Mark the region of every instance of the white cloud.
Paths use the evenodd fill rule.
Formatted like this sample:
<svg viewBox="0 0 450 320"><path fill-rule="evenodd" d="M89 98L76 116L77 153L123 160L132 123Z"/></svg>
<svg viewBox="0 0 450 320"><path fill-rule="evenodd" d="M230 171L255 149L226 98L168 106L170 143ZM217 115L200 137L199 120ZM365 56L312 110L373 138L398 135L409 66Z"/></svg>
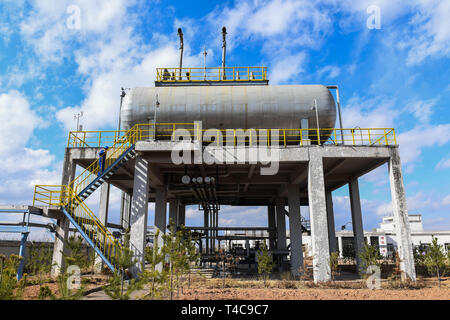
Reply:
<svg viewBox="0 0 450 320"><path fill-rule="evenodd" d="M442 205L446 206L450 205L450 194L446 196L445 196L442 201Z"/></svg>
<svg viewBox="0 0 450 320"><path fill-rule="evenodd" d="M421 161L422 149L428 147L446 145L450 140L450 124L441 124L439 125L430 125L424 126L420 125L408 131L402 133L397 136L397 141L400 147L401 158L403 164L409 164L414 162Z"/></svg>
<svg viewBox="0 0 450 320"><path fill-rule="evenodd" d="M431 99L429 100L424 100L426 101L421 100L415 101L408 105L407 106L408 111L413 113L414 117L421 123L428 123L433 112L433 107L435 106L437 99Z"/></svg>
<svg viewBox="0 0 450 320"><path fill-rule="evenodd" d="M448 158L444 158L440 160L436 166L436 168L441 169L443 169L450 168L450 157Z"/></svg>
<svg viewBox="0 0 450 320"><path fill-rule="evenodd" d="M272 84L276 84L287 83L295 77L299 75L303 70L304 63L305 59L305 55L302 51L301 53L294 55L285 57L279 60L271 67L270 71L270 75L269 79Z"/></svg>
<svg viewBox="0 0 450 320"><path fill-rule="evenodd" d="M27 147L29 141L33 134L35 129L43 125L43 120L36 115L30 108L27 98L17 91L12 90L7 93L0 94L0 122L2 125L0 128L0 152L2 156L0 159L0 166L2 170L0 177L0 203L13 203L16 201L22 201L26 203L31 203L33 187L36 181L45 181L51 184L58 184L55 171L46 169L53 163L54 157L48 150L38 149L37 150Z"/></svg>
<svg viewBox="0 0 450 320"><path fill-rule="evenodd" d="M448 57L450 53L450 2L446 0L418 0L414 8L416 13L410 22L412 33L404 42L400 43L401 46L405 46L409 49L407 63L411 65L420 63L425 59L429 57Z"/></svg>
<svg viewBox="0 0 450 320"><path fill-rule="evenodd" d="M340 75L340 68L336 66L333 66L329 65L322 68L318 71L318 76L320 77L324 76L330 79L336 78L336 77Z"/></svg>

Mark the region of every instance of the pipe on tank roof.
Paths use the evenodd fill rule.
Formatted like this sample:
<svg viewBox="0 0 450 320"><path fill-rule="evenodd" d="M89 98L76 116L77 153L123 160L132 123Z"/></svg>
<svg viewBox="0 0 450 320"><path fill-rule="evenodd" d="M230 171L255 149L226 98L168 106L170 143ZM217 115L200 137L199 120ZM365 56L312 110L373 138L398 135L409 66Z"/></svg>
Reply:
<svg viewBox="0 0 450 320"><path fill-rule="evenodd" d="M226 36L227 32L226 31L226 27L223 27L222 30L222 60L223 78L225 81L226 77L225 70L226 58Z"/></svg>
<svg viewBox="0 0 450 320"><path fill-rule="evenodd" d="M178 33L180 40L180 54L179 71L179 80L182 80L182 68L183 52L184 48L183 33L181 28L178 28Z"/></svg>

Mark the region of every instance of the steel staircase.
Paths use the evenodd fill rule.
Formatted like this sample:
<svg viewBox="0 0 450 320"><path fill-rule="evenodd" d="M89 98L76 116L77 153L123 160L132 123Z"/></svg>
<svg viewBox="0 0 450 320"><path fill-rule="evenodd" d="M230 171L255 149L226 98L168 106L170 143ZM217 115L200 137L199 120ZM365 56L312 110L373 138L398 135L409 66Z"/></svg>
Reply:
<svg viewBox="0 0 450 320"><path fill-rule="evenodd" d="M33 203L40 202L50 205L55 205L60 206L62 211L87 242L101 258L111 271L116 272L116 256L123 247L114 238L107 228L84 203L87 198L104 183L108 181L114 174L120 168L128 161L135 158L136 154L134 142L136 141L136 131L133 127L122 137L116 141L108 150L105 156L104 163L102 172L98 158L67 186L47 186L39 185L35 186L35 194Z"/></svg>

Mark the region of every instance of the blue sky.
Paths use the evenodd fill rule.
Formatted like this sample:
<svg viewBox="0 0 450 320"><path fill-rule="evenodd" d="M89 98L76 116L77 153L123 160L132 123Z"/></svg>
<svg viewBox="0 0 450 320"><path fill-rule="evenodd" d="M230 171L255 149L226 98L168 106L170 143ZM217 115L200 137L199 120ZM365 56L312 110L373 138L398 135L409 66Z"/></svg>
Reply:
<svg viewBox="0 0 450 320"><path fill-rule="evenodd" d="M340 86L344 127L394 127L400 144L409 213L422 213L426 229L450 229L450 107L449 61L450 51L450 2L434 0L391 1L387 0L338 0L208 1L161 1L37 0L33 1L0 0L0 11L0 204L31 204L34 184L60 184L62 162L68 131L75 128L74 113L84 110L81 121L85 129L114 129L117 125L120 87L154 86L155 67L177 66L178 56L177 28L182 26L185 37L184 66L203 66L203 47L208 51L208 66L219 66L221 57L221 27L226 25L228 33L227 65L232 66L268 66L270 84L336 84ZM382 216L390 214L390 193L386 165L360 179L364 229L376 228ZM266 208L225 208L221 214L221 225L235 225L244 219L246 225L266 225ZM337 227L350 221L348 189L343 188L333 193ZM369 29L366 24L372 13L366 11L373 4L380 9L381 29ZM111 199L111 221L118 221L119 192L114 189ZM190 224L201 224L201 215L190 207L188 214ZM95 195L88 203L95 212L98 208ZM153 212L150 206L149 220L153 222ZM307 209L302 207L302 213L307 215Z"/></svg>

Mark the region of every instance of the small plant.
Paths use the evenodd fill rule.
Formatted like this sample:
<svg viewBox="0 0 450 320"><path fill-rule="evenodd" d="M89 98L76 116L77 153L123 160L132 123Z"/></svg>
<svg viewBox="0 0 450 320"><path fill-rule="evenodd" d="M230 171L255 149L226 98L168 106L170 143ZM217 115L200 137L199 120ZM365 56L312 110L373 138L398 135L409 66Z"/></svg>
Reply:
<svg viewBox="0 0 450 320"><path fill-rule="evenodd" d="M51 270L52 266L52 251L48 245L42 243L38 244L33 243L31 247L30 260L26 267L30 275L36 276L38 281L39 287L41 289L44 282L45 276L49 274Z"/></svg>
<svg viewBox="0 0 450 320"><path fill-rule="evenodd" d="M17 300L21 298L27 281L27 277L25 274L19 282L16 277L17 273L17 269L22 258L20 256L12 254L8 258L4 255L0 255L0 300Z"/></svg>
<svg viewBox="0 0 450 320"><path fill-rule="evenodd" d="M119 250L113 260L115 266L117 270L110 279L109 283L104 290L106 294L115 300L126 300L130 299L130 295L135 291L141 289L143 284L143 276L139 279L133 279L129 280L127 286L126 290L124 289L125 283L125 275L131 267L136 265L136 261L133 257L133 253L129 247L129 235L128 231L125 235L125 239L124 244L121 250Z"/></svg>
<svg viewBox="0 0 450 320"><path fill-rule="evenodd" d="M433 236L432 238L432 242L425 256L424 263L427 268L429 272L436 275L438 279L438 286L441 287L441 278L445 273L447 258L443 251L443 246L438 243L438 239Z"/></svg>
<svg viewBox="0 0 450 320"><path fill-rule="evenodd" d="M333 252L330 254L329 263L331 276L331 280L333 281L335 280L335 276L339 274L339 269L338 271L339 263L339 252Z"/></svg>
<svg viewBox="0 0 450 320"><path fill-rule="evenodd" d="M37 298L40 300L44 300L49 299L53 300L57 298L56 297L52 292L51 289L47 286L41 286L39 292L39 293Z"/></svg>
<svg viewBox="0 0 450 320"><path fill-rule="evenodd" d="M263 242L263 244L260 248L258 252L258 272L260 276L263 280L264 281L264 285L266 288L266 284L269 277L272 272L273 268L273 260L272 256L269 252L265 242Z"/></svg>
<svg viewBox="0 0 450 320"><path fill-rule="evenodd" d="M358 270L361 276L365 276L367 270L369 266L375 266L380 267L383 259L378 249L375 245L369 245L365 243L359 255L361 262Z"/></svg>

